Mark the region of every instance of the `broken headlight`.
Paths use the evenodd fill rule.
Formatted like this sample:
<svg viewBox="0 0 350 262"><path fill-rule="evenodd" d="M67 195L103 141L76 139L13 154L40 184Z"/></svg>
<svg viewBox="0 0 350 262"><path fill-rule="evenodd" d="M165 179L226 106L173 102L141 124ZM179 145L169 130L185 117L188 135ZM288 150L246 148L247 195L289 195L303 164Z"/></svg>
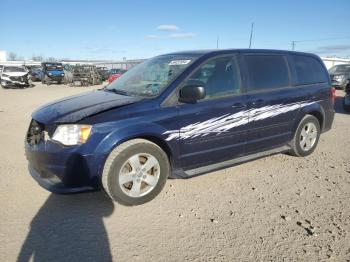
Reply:
<svg viewBox="0 0 350 262"><path fill-rule="evenodd" d="M70 125L61 125L57 127L52 137L52 140L62 143L63 145L70 146L75 145L82 144L86 142L90 136L92 127L91 125L80 125L72 124Z"/></svg>

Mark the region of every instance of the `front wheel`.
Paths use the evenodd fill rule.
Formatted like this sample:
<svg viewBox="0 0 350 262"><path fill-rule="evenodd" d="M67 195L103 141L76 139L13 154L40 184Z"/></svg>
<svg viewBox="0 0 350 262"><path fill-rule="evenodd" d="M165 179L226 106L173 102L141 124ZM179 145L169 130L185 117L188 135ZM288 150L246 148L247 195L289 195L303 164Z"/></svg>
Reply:
<svg viewBox="0 0 350 262"><path fill-rule="evenodd" d="M170 166L168 157L164 151L157 145L145 139L133 139L120 145L111 152L105 164L102 176L102 184L105 191L111 199L123 205L129 206L142 204L150 201L158 195L163 188L170 173Z"/></svg>
<svg viewBox="0 0 350 262"><path fill-rule="evenodd" d="M318 143L321 131L320 125L318 119L311 115L306 115L300 122L296 132L293 139L290 144L291 148L290 153L295 156L303 157L311 154L315 149Z"/></svg>

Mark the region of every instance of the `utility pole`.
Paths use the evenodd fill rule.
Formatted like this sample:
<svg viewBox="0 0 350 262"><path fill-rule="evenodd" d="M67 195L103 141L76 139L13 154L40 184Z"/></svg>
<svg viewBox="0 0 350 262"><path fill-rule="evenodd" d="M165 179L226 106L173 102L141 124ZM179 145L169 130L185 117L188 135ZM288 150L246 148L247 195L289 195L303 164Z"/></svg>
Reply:
<svg viewBox="0 0 350 262"><path fill-rule="evenodd" d="M219 36L217 36L216 47L218 50L219 48Z"/></svg>
<svg viewBox="0 0 350 262"><path fill-rule="evenodd" d="M291 43L292 49L293 52L295 49L295 47L296 41L292 41Z"/></svg>
<svg viewBox="0 0 350 262"><path fill-rule="evenodd" d="M251 48L253 33L254 23L252 23L251 28L250 37L249 46L249 50Z"/></svg>

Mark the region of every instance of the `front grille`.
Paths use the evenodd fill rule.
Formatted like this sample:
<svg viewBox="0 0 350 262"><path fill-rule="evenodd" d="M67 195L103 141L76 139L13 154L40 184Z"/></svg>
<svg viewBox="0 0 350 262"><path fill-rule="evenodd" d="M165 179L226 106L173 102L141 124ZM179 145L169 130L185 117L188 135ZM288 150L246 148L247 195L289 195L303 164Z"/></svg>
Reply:
<svg viewBox="0 0 350 262"><path fill-rule="evenodd" d="M32 146L37 145L44 137L44 126L33 119L34 120L32 120L27 133L27 143Z"/></svg>
<svg viewBox="0 0 350 262"><path fill-rule="evenodd" d="M27 82L27 77L25 76L12 76L9 78L13 81Z"/></svg>

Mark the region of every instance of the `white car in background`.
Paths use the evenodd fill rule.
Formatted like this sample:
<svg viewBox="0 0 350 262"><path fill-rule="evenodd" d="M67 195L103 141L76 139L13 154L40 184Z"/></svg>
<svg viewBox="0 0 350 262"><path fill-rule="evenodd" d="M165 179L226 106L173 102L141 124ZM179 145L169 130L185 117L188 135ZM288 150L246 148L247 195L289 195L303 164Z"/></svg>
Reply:
<svg viewBox="0 0 350 262"><path fill-rule="evenodd" d="M33 86L31 80L29 76L29 71L23 66L6 66L6 64L3 68L2 72L0 74L0 84L2 88L14 88L19 87L21 88Z"/></svg>

